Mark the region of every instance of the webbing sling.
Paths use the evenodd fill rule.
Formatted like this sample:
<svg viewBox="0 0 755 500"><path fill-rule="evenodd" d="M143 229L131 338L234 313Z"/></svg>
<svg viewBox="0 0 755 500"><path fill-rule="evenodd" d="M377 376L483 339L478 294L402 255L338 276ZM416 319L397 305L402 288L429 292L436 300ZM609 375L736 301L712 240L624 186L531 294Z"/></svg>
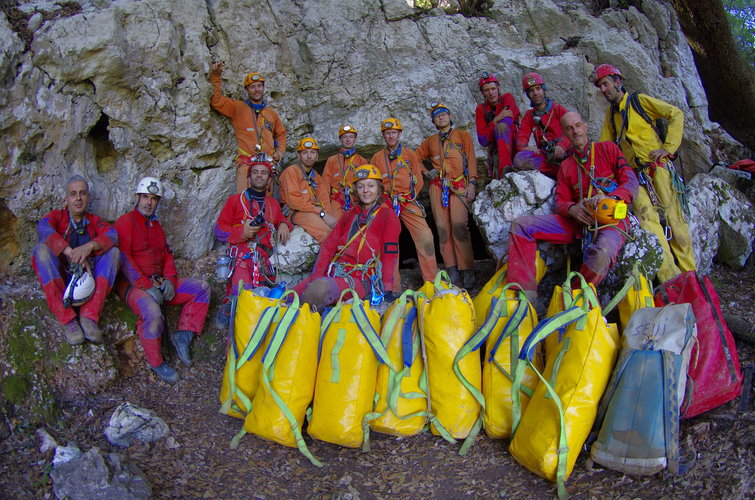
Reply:
<svg viewBox="0 0 755 500"><path fill-rule="evenodd" d="M607 316L624 298L632 287L637 291L641 289L641 281L639 265L635 264L632 269L629 276L622 287L611 300L607 305L602 308L602 315ZM653 307L654 303L647 304L646 302L645 307Z"/></svg>

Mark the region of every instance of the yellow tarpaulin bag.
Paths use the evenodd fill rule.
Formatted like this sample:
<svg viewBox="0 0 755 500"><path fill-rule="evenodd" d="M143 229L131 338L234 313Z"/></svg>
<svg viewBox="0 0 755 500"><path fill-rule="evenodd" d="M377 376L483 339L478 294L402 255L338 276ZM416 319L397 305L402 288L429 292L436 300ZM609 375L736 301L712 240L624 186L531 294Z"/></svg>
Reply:
<svg viewBox="0 0 755 500"><path fill-rule="evenodd" d="M311 312L309 305L305 304L300 307L299 296L293 291L288 291L281 298L282 302L289 294L294 298L290 305L281 307L273 323L262 361L261 384L253 400L252 408L245 420L244 431L290 447L296 447L316 465L321 466L320 462L311 455L302 436L301 428L308 408L313 398L317 368L317 355L320 327L320 315L316 312Z"/></svg>
<svg viewBox="0 0 755 500"><path fill-rule="evenodd" d="M381 334L381 341L385 345L391 363L379 365L376 388L376 401L373 414L369 416L371 429L381 433L398 436L409 436L417 434L423 430L428 420L428 402L426 390L427 384L421 349L415 292L407 289L391 306L385 313ZM398 371L392 367L399 367Z"/></svg>
<svg viewBox="0 0 755 500"><path fill-rule="evenodd" d="M634 266L623 288L618 291L616 295L603 309L604 317L612 311L614 307L618 306L621 329L623 331L626 327L632 314L639 309L647 307L655 307L652 289L648 280L644 274L640 271L638 266Z"/></svg>
<svg viewBox="0 0 755 500"><path fill-rule="evenodd" d="M252 291L244 289L243 282L239 282L239 295L234 300L232 307L232 319L229 331L229 343L220 394L221 413L243 419L250 410L252 400L258 389L261 366L263 342L280 304L280 300L261 296Z"/></svg>
<svg viewBox="0 0 755 500"><path fill-rule="evenodd" d="M312 413L308 428L309 435L316 439L351 448L360 447L369 431L369 424L363 419L372 410L379 362L391 363L377 332L380 328L380 318L378 313L370 307L369 301L362 302L355 291L348 289L343 292L337 304L323 319L321 329L319 356ZM347 295L353 296L350 302L345 301Z"/></svg>
<svg viewBox="0 0 755 500"><path fill-rule="evenodd" d="M482 369L482 390L485 402L485 409L483 423L487 436L496 439L511 437L512 423L512 386L517 365L526 363L518 358L521 345L531 332L538 322L537 314L524 293L517 289L517 285L507 285L499 289L499 297L493 297L490 311L475 337L479 341L485 340L485 356ZM526 369L520 385L520 405L525 408L539 380L536 374L530 369ZM535 355L535 365L542 371L542 355Z"/></svg>
<svg viewBox="0 0 755 500"><path fill-rule="evenodd" d="M517 367L512 393L513 401L513 437L509 449L515 459L531 471L558 484L560 497L566 494L564 483L569 477L580 451L589 434L597 413L598 404L610 378L620 348L617 329L609 327L598 307L586 300L581 305L572 307L540 322L525 342L518 358L527 361L527 365L521 364ZM536 371L540 381L525 411L521 412L518 387L523 379L526 365ZM532 362L536 344L551 336L559 336L561 332L565 332L557 344L558 350L549 352L543 373L538 372ZM578 274L584 289L590 289Z"/></svg>
<svg viewBox="0 0 755 500"><path fill-rule="evenodd" d="M601 307L597 296L597 292L593 284L586 282L580 273L573 271L568 274L564 284L555 286L546 314L546 319L573 307L580 307L586 310L593 307ZM558 336L547 336L544 341L546 361L551 353L560 349L557 345L560 342ZM572 288L572 282L579 282L581 286ZM611 323L611 328L616 329L617 325Z"/></svg>
<svg viewBox="0 0 755 500"><path fill-rule="evenodd" d="M507 284L507 255L504 256L499 264L501 264L499 268L493 276L483 287L473 300L476 320L476 327L479 328L485 320L490 308L491 299L500 295L500 290ZM536 253L536 279L539 284L548 269L538 250Z"/></svg>
<svg viewBox="0 0 755 500"><path fill-rule="evenodd" d="M480 411L484 401L481 391L481 366L479 354L473 351L474 346L466 345L475 333L474 307L467 292L451 285L446 272L440 271L431 287L426 283L423 289L433 292L428 300L422 300L419 309L420 325L428 383L428 391L430 399L430 410L437 420L431 423L431 431L436 435L444 435L443 427L453 438L462 439L478 434L482 423Z"/></svg>

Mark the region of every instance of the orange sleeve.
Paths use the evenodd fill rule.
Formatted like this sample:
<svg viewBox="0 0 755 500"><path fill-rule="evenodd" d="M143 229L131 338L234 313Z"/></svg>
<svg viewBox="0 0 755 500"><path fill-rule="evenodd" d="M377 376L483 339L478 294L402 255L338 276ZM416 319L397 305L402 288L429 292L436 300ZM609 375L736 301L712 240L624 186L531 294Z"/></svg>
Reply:
<svg viewBox="0 0 755 500"><path fill-rule="evenodd" d="M423 163L423 160L430 160L434 169L439 169L439 159L437 158L432 146L433 138L436 138L436 142L438 141L435 134L425 139L416 151L416 154L420 161L420 166L421 172L428 172Z"/></svg>
<svg viewBox="0 0 755 500"><path fill-rule="evenodd" d="M327 159L324 167L322 176L323 182L329 189L333 193L337 192L340 188L340 184L338 180L337 181L335 175L339 170L337 159L337 154L331 156Z"/></svg>
<svg viewBox="0 0 755 500"><path fill-rule="evenodd" d="M316 207L312 201L307 184L302 175L297 162L286 168L280 175L281 200L292 209L300 212L319 213L320 209Z"/></svg>
<svg viewBox="0 0 755 500"><path fill-rule="evenodd" d="M370 161L370 164L375 165L381 173L385 190L386 195L390 195L390 181L387 174L387 166L385 165L384 156L383 154L384 150L380 150L373 155Z"/></svg>
<svg viewBox="0 0 755 500"><path fill-rule="evenodd" d="M471 137L469 133L463 130L458 130L462 138L462 151L466 154L468 162L468 176L470 180L478 178L476 158L474 148Z"/></svg>
<svg viewBox="0 0 755 500"><path fill-rule="evenodd" d="M237 100L226 97L222 94L221 81L221 76L217 74L211 73L210 76L210 81L213 86L213 92L210 103L211 107L227 117L231 118L235 117Z"/></svg>
<svg viewBox="0 0 755 500"><path fill-rule="evenodd" d="M424 181L423 177L422 172L424 168L421 161L419 157L413 150L407 148L403 148L402 154L409 162L413 173L415 177L415 193L419 194L422 189L424 185Z"/></svg>

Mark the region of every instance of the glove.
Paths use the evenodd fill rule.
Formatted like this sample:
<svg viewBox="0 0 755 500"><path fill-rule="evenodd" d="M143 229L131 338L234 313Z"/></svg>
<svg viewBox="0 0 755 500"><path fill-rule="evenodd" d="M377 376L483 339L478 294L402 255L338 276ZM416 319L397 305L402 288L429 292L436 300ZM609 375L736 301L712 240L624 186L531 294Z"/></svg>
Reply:
<svg viewBox="0 0 755 500"><path fill-rule="evenodd" d="M164 301L162 293L159 288L153 285L153 286L145 291L156 301L158 305L162 305Z"/></svg>
<svg viewBox="0 0 755 500"><path fill-rule="evenodd" d="M175 294L175 288L172 282L168 279L163 279L163 280L159 288L165 301L170 301L174 298Z"/></svg>
<svg viewBox="0 0 755 500"><path fill-rule="evenodd" d="M439 176L439 171L436 169L432 169L428 171L428 177L431 181L432 180Z"/></svg>

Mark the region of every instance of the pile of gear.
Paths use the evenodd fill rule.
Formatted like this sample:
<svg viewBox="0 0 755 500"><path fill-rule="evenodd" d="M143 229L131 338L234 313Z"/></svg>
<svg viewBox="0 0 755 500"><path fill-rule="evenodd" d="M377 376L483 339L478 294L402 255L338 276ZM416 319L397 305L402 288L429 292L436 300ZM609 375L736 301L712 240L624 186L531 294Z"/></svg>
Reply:
<svg viewBox="0 0 755 500"><path fill-rule="evenodd" d="M459 452L465 455L482 429L493 439L510 438L510 454L529 470L558 484L559 496L566 496L565 484L585 443L591 444L591 460L627 474L653 474L665 468L682 474L688 466L679 447L679 419L695 416L734 399L741 392L743 378L732 336L721 316L717 297L710 281L690 271L652 291L646 277L636 270L615 298L602 308L594 288L578 273L570 273L565 282L555 288L547 311L540 318L525 294L516 284L507 284L508 264L504 259L498 271L473 300L466 291L453 285L444 271L415 291L407 290L381 315L352 290L344 290L335 306L316 313L286 287L245 289L242 285L234 301L228 353L220 394L221 412L244 420L243 428L231 443L235 449L246 432L300 450L316 466L324 465L310 451L303 436L304 428L312 439L369 451L371 431L397 436L412 436L427 430L452 443L460 442ZM546 273L546 265L538 253L536 274L538 282ZM605 317L618 306L618 323L609 323Z"/></svg>

